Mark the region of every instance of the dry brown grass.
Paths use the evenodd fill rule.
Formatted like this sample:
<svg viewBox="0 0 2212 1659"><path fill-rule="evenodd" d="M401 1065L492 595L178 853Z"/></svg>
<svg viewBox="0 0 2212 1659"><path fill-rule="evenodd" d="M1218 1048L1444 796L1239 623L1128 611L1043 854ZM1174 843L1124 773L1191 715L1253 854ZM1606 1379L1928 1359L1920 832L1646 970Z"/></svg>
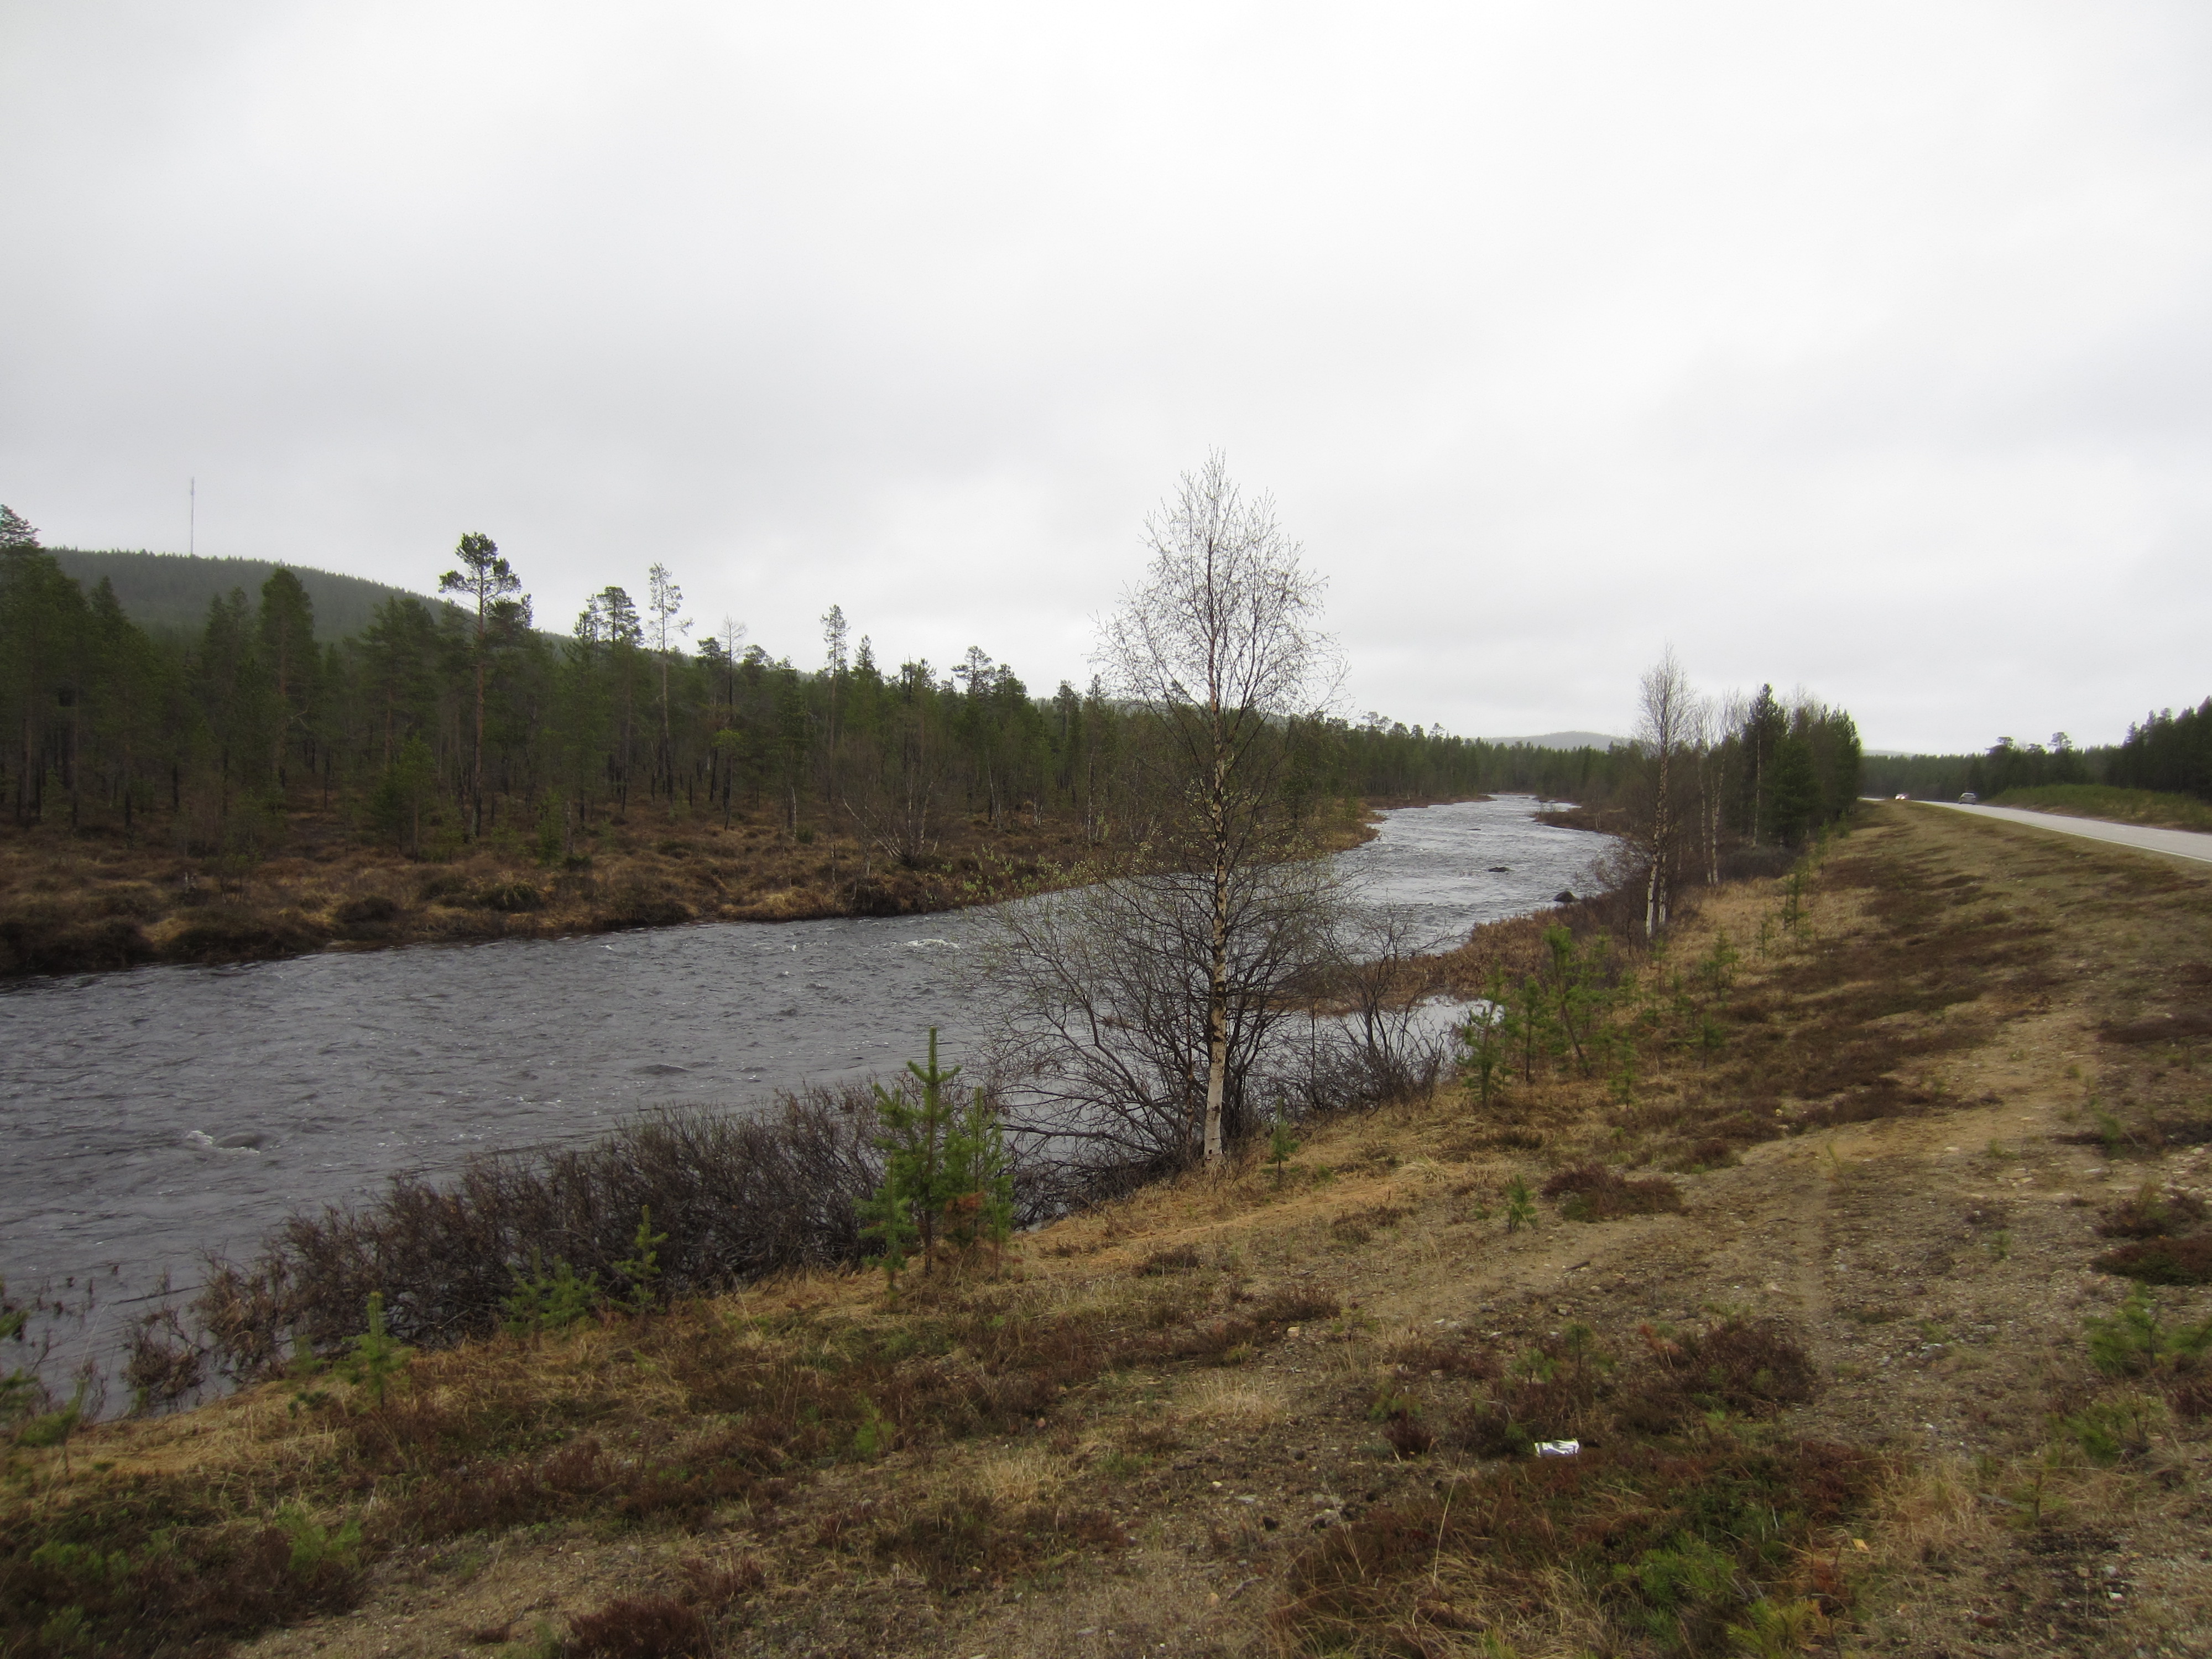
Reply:
<svg viewBox="0 0 2212 1659"><path fill-rule="evenodd" d="M1261 1432L1285 1422L1290 1413L1290 1405L1279 1386L1228 1373L1199 1377L1192 1382L1183 1396L1183 1408L1194 1419L1247 1432Z"/></svg>

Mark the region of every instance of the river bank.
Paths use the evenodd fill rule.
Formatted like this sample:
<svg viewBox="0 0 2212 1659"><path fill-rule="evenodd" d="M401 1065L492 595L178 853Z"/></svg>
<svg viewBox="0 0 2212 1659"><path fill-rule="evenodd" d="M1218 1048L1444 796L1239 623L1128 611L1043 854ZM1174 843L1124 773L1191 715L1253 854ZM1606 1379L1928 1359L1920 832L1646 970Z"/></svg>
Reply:
<svg viewBox="0 0 2212 1659"><path fill-rule="evenodd" d="M548 938L701 921L786 921L941 913L1093 880L1099 853L1073 821L950 822L932 856L909 867L849 836L805 830L794 841L777 818L739 816L730 823L641 811L599 826L586 852L548 862L515 836L495 836L446 861L428 862L362 844L349 823L308 811L292 815L281 848L252 863L181 855L149 838L46 827L0 829L0 976L107 971L148 963L210 964L275 960L323 950ZM1371 838L1378 810L1431 802L1328 802L1312 830L1321 852L1340 852Z"/></svg>
<svg viewBox="0 0 2212 1659"><path fill-rule="evenodd" d="M988 1012L962 971L971 935L989 912L967 908L943 916L718 923L365 951L319 951L271 963L19 979L0 989L0 1111L16 1180L0 1187L0 1271L17 1291L97 1284L107 1338L166 1280L189 1292L207 1251L248 1252L290 1212L367 1201L400 1173L447 1179L483 1152L529 1155L590 1143L642 1114L696 1108L742 1116L811 1084L841 1088L897 1074L934 1026L950 1064L974 1061ZM1578 886L1594 848L1588 838L1533 823L1526 797L1395 812L1338 865L1368 901L1411 910L1430 931L1461 939L1475 923L1546 908L1562 886Z"/></svg>
<svg viewBox="0 0 2212 1659"><path fill-rule="evenodd" d="M1616 1012L1638 1064L1590 1072L1541 1054L1486 1108L1465 1091L1309 1127L1284 1160L1152 1188L908 1287L888 1308L880 1275L817 1272L701 1304L390 1361L384 1373L294 1377L174 1418L82 1430L66 1451L21 1449L0 1522L0 1618L26 1650L138 1652L248 1638L256 1656L445 1655L468 1645L575 1655L1065 1653L1792 1651L2120 1655L2203 1650L2200 1510L2212 1467L2201 1375L2172 1352L2091 1344L2131 1286L2104 1268L2114 1242L2203 1199L2202 1024L2179 1018L2202 1001L2212 876L2141 855L1881 805L1796 885L1747 881L1705 896ZM2203 1286L2158 1290L2166 1333L2212 1314ZM1536 1439L1576 1440L1572 1457L1533 1458Z"/></svg>

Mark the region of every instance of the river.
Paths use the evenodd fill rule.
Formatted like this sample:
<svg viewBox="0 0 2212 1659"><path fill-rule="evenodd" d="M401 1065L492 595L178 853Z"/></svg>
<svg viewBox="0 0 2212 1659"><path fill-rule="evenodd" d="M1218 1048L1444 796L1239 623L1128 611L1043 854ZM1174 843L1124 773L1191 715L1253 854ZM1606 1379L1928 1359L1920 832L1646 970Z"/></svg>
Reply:
<svg viewBox="0 0 2212 1659"><path fill-rule="evenodd" d="M915 1054L933 1024L954 1062L976 1032L971 1002L946 970L981 916L954 913L912 918L717 924L587 937L343 952L226 968L163 968L15 982L0 990L0 1119L9 1154L0 1183L0 1271L14 1291L94 1281L111 1320L155 1294L166 1273L179 1287L197 1282L204 1251L246 1249L290 1211L362 1199L398 1171L446 1172L478 1150L525 1150L590 1139L644 1107L758 1102L779 1088L889 1073ZM1405 908L1431 939L1452 944L1474 925L1540 908L1562 887L1583 888L1598 839L1534 823L1528 797L1393 811L1373 842L1340 856L1340 866L1368 902Z"/></svg>

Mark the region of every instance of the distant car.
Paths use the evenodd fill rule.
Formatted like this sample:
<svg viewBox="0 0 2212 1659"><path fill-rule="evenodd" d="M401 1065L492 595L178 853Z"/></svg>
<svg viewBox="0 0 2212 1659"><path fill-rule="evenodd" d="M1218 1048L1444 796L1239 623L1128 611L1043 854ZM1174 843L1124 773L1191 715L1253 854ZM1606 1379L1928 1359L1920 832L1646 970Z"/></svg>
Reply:
<svg viewBox="0 0 2212 1659"><path fill-rule="evenodd" d="M1903 793L1899 793L1893 798L1897 801L1906 801L1910 799L1909 794Z"/></svg>
<svg viewBox="0 0 2212 1659"><path fill-rule="evenodd" d="M1963 793L1960 799L1960 804L1966 805L1976 804L1979 797L1973 792L1969 792Z"/></svg>

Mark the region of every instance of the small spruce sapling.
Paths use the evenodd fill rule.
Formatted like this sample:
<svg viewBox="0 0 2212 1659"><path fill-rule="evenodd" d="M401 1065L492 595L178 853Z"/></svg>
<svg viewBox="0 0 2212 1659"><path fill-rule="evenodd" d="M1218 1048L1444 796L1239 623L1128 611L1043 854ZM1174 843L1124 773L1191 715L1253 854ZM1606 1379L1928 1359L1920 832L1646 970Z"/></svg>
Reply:
<svg viewBox="0 0 2212 1659"><path fill-rule="evenodd" d="M380 1291L370 1293L367 1304L367 1331L352 1340L351 1352L342 1370L348 1381L368 1394L374 1407L382 1407L391 1379L404 1372L410 1362L410 1351L387 1332L384 1297Z"/></svg>
<svg viewBox="0 0 2212 1659"><path fill-rule="evenodd" d="M1000 1255L1014 1229L1016 1208L1012 1161L1006 1145L1002 1125L994 1111L988 1119L988 1135L981 1183L982 1204L981 1218L985 1237ZM985 1098L983 1090L977 1089L975 1101L978 1111L983 1109Z"/></svg>
<svg viewBox="0 0 2212 1659"><path fill-rule="evenodd" d="M1540 1047L1548 1049L1552 1045L1548 1007L1540 980L1535 975L1524 976L1518 989L1518 1005L1516 1010L1524 1084L1534 1084L1534 1057Z"/></svg>
<svg viewBox="0 0 2212 1659"><path fill-rule="evenodd" d="M938 1057L938 1029L929 1031L927 1066L908 1061L906 1068L920 1086L919 1098L910 1097L903 1083L894 1091L872 1085L879 1121L885 1133L875 1144L886 1154L886 1182L893 1181L919 1237L925 1273L933 1262L940 1212L949 1202L967 1194L955 1189L947 1164L948 1141L957 1133L957 1112L947 1086L960 1074L961 1067L940 1068Z"/></svg>
<svg viewBox="0 0 2212 1659"><path fill-rule="evenodd" d="M898 1291L898 1276L908 1264L907 1250L917 1237L911 1218L911 1201L899 1190L899 1170L896 1160L886 1163L883 1182L873 1194L860 1202L861 1237L877 1246L878 1261L885 1274L887 1299L896 1302Z"/></svg>
<svg viewBox="0 0 2212 1659"><path fill-rule="evenodd" d="M568 1261L556 1258L550 1273L545 1268L541 1253L533 1249L530 1273L514 1268L515 1289L501 1304L507 1330L520 1337L566 1328L584 1318L600 1299L596 1273L580 1278Z"/></svg>
<svg viewBox="0 0 2212 1659"><path fill-rule="evenodd" d="M1554 1049L1563 1057L1571 1050L1577 1069L1586 1077L1592 1072L1590 1052L1595 1038L1602 1034L1613 997L1605 984L1607 942L1601 938L1585 948L1578 946L1571 931L1562 925L1546 929L1543 938L1548 951L1549 982L1546 989L1554 1027Z"/></svg>
<svg viewBox="0 0 2212 1659"><path fill-rule="evenodd" d="M667 1234L652 1232L649 1206L641 1206L640 1220L632 1242L632 1256L617 1261L615 1269L630 1283L629 1305L633 1312L641 1315L648 1311L657 1299L661 1274L656 1246L667 1241Z"/></svg>
<svg viewBox="0 0 2212 1659"><path fill-rule="evenodd" d="M1001 1126L985 1089L975 1088L969 1107L953 1124L945 1145L943 1186L949 1194L941 1209L945 1241L964 1255L979 1243L988 1243L998 1254L1012 1233L1014 1206L1011 1160Z"/></svg>
<svg viewBox="0 0 2212 1659"><path fill-rule="evenodd" d="M1504 1188L1505 1206L1504 1219L1506 1230L1509 1233L1518 1231L1523 1225L1533 1225L1536 1217L1536 1212L1529 1189L1523 1177L1516 1174Z"/></svg>
<svg viewBox="0 0 2212 1659"><path fill-rule="evenodd" d="M28 1417L15 1431L16 1443L28 1449L58 1449L62 1453L64 1479L71 1473L68 1445L70 1437L83 1419L89 1383L82 1381L69 1402L57 1409Z"/></svg>
<svg viewBox="0 0 2212 1659"><path fill-rule="evenodd" d="M1733 988L1735 967L1740 958L1724 932L1717 931L1711 951L1698 965L1698 972L1705 981L1711 995L1717 999L1725 999Z"/></svg>
<svg viewBox="0 0 2212 1659"><path fill-rule="evenodd" d="M1751 1659L1788 1659L1809 1650L1829 1626L1816 1601L1808 1600L1778 1601L1764 1598L1750 1602L1745 1609L1745 1624L1726 1626L1725 1632L1735 1651Z"/></svg>
<svg viewBox="0 0 2212 1659"><path fill-rule="evenodd" d="M1279 1190L1283 1183L1290 1158L1299 1150L1301 1143L1293 1136L1279 1101L1270 1130L1267 1164L1275 1186Z"/></svg>
<svg viewBox="0 0 2212 1659"><path fill-rule="evenodd" d="M296 1577L313 1577L327 1565L348 1571L357 1565L362 1531L358 1519L347 1521L335 1531L315 1521L302 1506L292 1505L278 1511L276 1522L291 1540L289 1568Z"/></svg>
<svg viewBox="0 0 2212 1659"><path fill-rule="evenodd" d="M1460 1032L1462 1076L1476 1088L1479 1106L1486 1110L1499 1086L1501 1071L1508 1063L1518 1035L1519 1017L1509 1001L1502 967L1493 963L1482 1000L1470 1011L1468 1019Z"/></svg>
<svg viewBox="0 0 2212 1659"><path fill-rule="evenodd" d="M1622 1030L1611 1034L1613 1052L1612 1087L1617 1101L1624 1108L1633 1106L1638 1079L1638 1049L1632 1032Z"/></svg>
<svg viewBox="0 0 2212 1659"><path fill-rule="evenodd" d="M2107 1467L2125 1456L2138 1456L2149 1449L2152 1431L2164 1415L2163 1407L2154 1396L2130 1392L2115 1398L2091 1401L2074 1414L2054 1414L2052 1425L2068 1435L2091 1462Z"/></svg>
<svg viewBox="0 0 2212 1659"><path fill-rule="evenodd" d="M860 1400L862 1419L854 1433L852 1444L854 1452L861 1458L873 1460L881 1457L891 1449L894 1438L893 1425L882 1414L872 1399L865 1395Z"/></svg>
<svg viewBox="0 0 2212 1659"><path fill-rule="evenodd" d="M2087 1103L2104 1153L2109 1159L2119 1157L2124 1143L2129 1139L2126 1130L2116 1115L2102 1108L2098 1097L2091 1095Z"/></svg>
<svg viewBox="0 0 2212 1659"><path fill-rule="evenodd" d="M2197 1324L2171 1324L2165 1319L2149 1287L2137 1284L2113 1316L2089 1316L2083 1321L2092 1363L2106 1376L2144 1375L2178 1360L2201 1358L2212 1346L2212 1317Z"/></svg>

